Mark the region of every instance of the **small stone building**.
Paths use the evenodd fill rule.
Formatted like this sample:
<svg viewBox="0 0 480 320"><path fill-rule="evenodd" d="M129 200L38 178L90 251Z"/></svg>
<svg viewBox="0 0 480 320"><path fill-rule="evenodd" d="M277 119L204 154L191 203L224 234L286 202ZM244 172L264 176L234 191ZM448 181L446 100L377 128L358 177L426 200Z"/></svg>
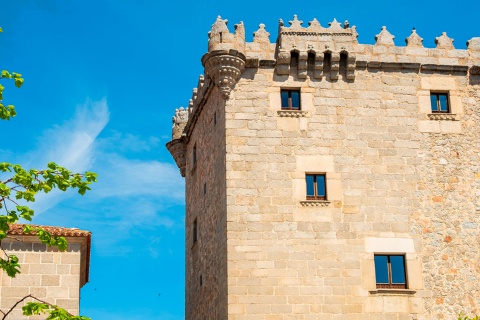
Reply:
<svg viewBox="0 0 480 320"><path fill-rule="evenodd" d="M480 314L480 38L469 39L466 50L454 49L453 40L443 33L435 39L436 47L427 49L415 28L406 40L406 46L395 46L393 35L383 26L373 45L358 44L356 27L334 21L326 28L315 19L306 26L295 16L288 26L280 20L277 40L272 44L263 23L254 34L253 42L246 42L244 24L236 24L234 34L227 29L227 20L217 19L209 34L208 51L201 59L206 72L194 90L188 108L177 108L173 121L173 136L167 146L186 181L186 319L250 320L323 319L456 319L457 313Z"/></svg>
<svg viewBox="0 0 480 320"><path fill-rule="evenodd" d="M52 235L65 237L68 242L68 249L62 253L55 247L49 247L41 242L35 235L23 233L23 225L15 224L11 228L6 239L2 239L2 247L7 253L16 255L19 259L21 273L14 278L10 278L4 273L0 273L0 310L6 312L19 300L30 294L46 302L60 306L75 315L79 315L80 289L88 281L91 237L90 232L72 228L41 226L44 230L49 231ZM22 315L21 303L7 318L7 320L16 320L29 318ZM31 317L31 319L45 319L45 315L41 316ZM30 298L25 301L34 301Z"/></svg>

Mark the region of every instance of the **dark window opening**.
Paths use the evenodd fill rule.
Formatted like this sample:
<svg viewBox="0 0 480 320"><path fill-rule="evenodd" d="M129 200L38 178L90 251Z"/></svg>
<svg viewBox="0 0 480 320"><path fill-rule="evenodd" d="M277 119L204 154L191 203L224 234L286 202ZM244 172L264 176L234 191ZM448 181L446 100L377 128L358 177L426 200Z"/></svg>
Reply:
<svg viewBox="0 0 480 320"><path fill-rule="evenodd" d="M197 241L198 239L198 223L196 218L193 223L193 243L194 245Z"/></svg>
<svg viewBox="0 0 480 320"><path fill-rule="evenodd" d="M281 90L281 109L292 110L300 110L300 90Z"/></svg>
<svg viewBox="0 0 480 320"><path fill-rule="evenodd" d="M407 289L406 280L405 263L405 259L404 255L375 255L374 257L376 280L376 288L399 289Z"/></svg>
<svg viewBox="0 0 480 320"><path fill-rule="evenodd" d="M311 52L308 53L307 64L307 71L311 73L315 72L314 71L315 59L315 53Z"/></svg>
<svg viewBox="0 0 480 320"><path fill-rule="evenodd" d="M324 54L324 58L323 71L325 75L331 71L331 53L328 52Z"/></svg>
<svg viewBox="0 0 480 320"><path fill-rule="evenodd" d="M199 280L200 286L203 286L203 279L202 275L200 275Z"/></svg>
<svg viewBox="0 0 480 320"><path fill-rule="evenodd" d="M195 144L193 148L192 157L193 165L195 166L197 162L197 149Z"/></svg>
<svg viewBox="0 0 480 320"><path fill-rule="evenodd" d="M433 113L450 113L449 101L448 97L448 93L431 93L430 97L431 103L431 108Z"/></svg>
<svg viewBox="0 0 480 320"><path fill-rule="evenodd" d="M214 124L215 126L217 123L216 111L215 113L214 111L214 118L213 116Z"/></svg>
<svg viewBox="0 0 480 320"><path fill-rule="evenodd" d="M340 74L344 77L346 77L347 71L347 60L348 56L346 53L342 53L340 54L339 69L339 74Z"/></svg>
<svg viewBox="0 0 480 320"><path fill-rule="evenodd" d="M326 175L324 174L307 174L306 177L307 194L306 197L307 200L326 200Z"/></svg>
<svg viewBox="0 0 480 320"><path fill-rule="evenodd" d="M204 182L203 191L204 196L206 193L207 188L207 184L205 183Z"/></svg>
<svg viewBox="0 0 480 320"><path fill-rule="evenodd" d="M298 66L299 57L299 53L294 51L292 52L291 53L290 68L297 68Z"/></svg>

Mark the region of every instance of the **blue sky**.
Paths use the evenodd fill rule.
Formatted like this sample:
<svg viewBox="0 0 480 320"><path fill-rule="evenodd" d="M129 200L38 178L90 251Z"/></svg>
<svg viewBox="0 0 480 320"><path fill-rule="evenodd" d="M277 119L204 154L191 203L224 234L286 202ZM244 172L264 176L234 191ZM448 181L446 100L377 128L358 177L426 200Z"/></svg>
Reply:
<svg viewBox="0 0 480 320"><path fill-rule="evenodd" d="M444 31L454 39L456 48L465 49L467 40L480 34L478 20L479 0L467 0L457 3L449 1L249 1L59 0L1 0L0 5L0 25L4 31L0 36L0 68L23 73L26 83L20 90L8 85L3 102L16 104L18 115L14 120L1 122L3 136L0 152L0 161L9 161L40 169L52 160L75 171L97 171L100 180L86 196L53 193L40 198L34 207L37 214L34 223L75 227L92 231L93 238L90 282L82 289L81 312L95 319L149 319L176 320L184 318L184 183L170 155L164 146L171 134L171 118L176 108L187 105L192 91L203 71L200 59L207 49L207 33L218 15L229 20L231 31L234 24L244 20L248 42L260 23L265 23L272 43L276 38L279 17L287 23L296 13L305 25L315 17L324 26L335 18L357 26L360 43L372 43L384 24L395 37L395 44L403 46L413 26L424 40L424 47L435 47L434 39Z"/></svg>

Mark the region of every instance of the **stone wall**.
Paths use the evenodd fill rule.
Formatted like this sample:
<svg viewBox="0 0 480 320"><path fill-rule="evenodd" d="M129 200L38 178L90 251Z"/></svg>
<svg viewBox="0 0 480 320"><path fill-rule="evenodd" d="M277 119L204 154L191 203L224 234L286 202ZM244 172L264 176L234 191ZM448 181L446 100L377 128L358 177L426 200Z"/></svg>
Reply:
<svg viewBox="0 0 480 320"><path fill-rule="evenodd" d="M479 131L480 101L480 37L469 40L467 50L457 50L446 33L436 38L436 48L424 48L420 37L414 29L405 47L395 46L394 38L384 26L376 37L376 45L358 45L356 28L333 21L327 29L314 19L306 28L296 16L287 28L280 20L278 41L271 43L265 25L260 25L252 43L245 43L243 24L236 25L236 34L229 33L225 21L218 17L209 34L209 52L201 59L207 74L189 104L188 121L167 145L181 169L186 158L187 214L187 319L277 320L283 319L454 319L459 312L480 313L480 295L478 290L480 247L478 240L480 217ZM384 290L376 286L374 254L399 254L405 256L407 288ZM326 174L327 199L323 201L306 200L305 173ZM197 251L190 249L193 221L205 202L220 201L213 210L204 209L206 225L199 224L200 240L209 239L212 244L204 245L199 239ZM281 110L280 89L298 89L301 93L301 110ZM451 112L442 114L431 113L430 92L448 93ZM203 292L195 288L199 273L228 280L228 287L206 287ZM213 139L209 124L213 112L221 115L224 126ZM195 145L202 159L191 175L191 154ZM202 198L203 186L207 179L207 191L212 181L218 189ZM180 157L173 144L185 146L185 158Z"/></svg>
<svg viewBox="0 0 480 320"><path fill-rule="evenodd" d="M293 76L276 76L272 69L246 69L227 103L227 189L229 281L229 314L231 319L283 319L288 315L296 319L332 319L347 314L356 314L355 319L412 319L453 318L459 311L477 312L480 302L475 283L479 275L477 264L479 258L478 227L479 220L475 205L478 188L478 90L467 86L467 76L453 74L433 75L395 70L357 70L355 82L299 80ZM444 122L449 120L426 120L420 109L425 107L419 96L424 79L453 83L452 92L458 95L468 114L455 122L456 129L446 133L421 132L421 121ZM376 293L374 274L373 252L406 253L409 291ZM328 201L318 206L305 206L305 172L327 172ZM300 88L303 116L288 117L280 111L280 88ZM411 241L412 251L394 240ZM381 246L390 241L391 247Z"/></svg>
<svg viewBox="0 0 480 320"><path fill-rule="evenodd" d="M208 101L198 118L186 148L186 220L186 319L226 319L227 305L227 286L226 269L227 260L226 234L226 221L225 136L225 103L216 87L209 87L207 83ZM197 243L193 242L193 229L195 219L197 223ZM196 148L196 165L193 164L193 148Z"/></svg>
<svg viewBox="0 0 480 320"><path fill-rule="evenodd" d="M40 299L63 308L75 315L79 315L80 289L86 281L86 257L85 246L80 243L78 238L67 238L69 245L65 252L60 252L55 248L49 248L34 236L12 236L2 240L2 246L7 253L16 255L19 259L21 273L14 278L10 278L4 272L0 273L0 307L2 311L8 310L19 300L30 294ZM21 304L6 318L12 320L27 319L22 314ZM45 316L36 316L29 319L45 319ZM30 298L25 301L34 301Z"/></svg>

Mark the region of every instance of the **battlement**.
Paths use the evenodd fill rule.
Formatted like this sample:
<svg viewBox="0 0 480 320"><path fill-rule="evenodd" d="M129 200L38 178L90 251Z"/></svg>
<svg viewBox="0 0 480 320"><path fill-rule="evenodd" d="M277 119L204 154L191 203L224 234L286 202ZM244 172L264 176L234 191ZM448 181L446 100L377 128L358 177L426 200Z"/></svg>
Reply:
<svg viewBox="0 0 480 320"><path fill-rule="evenodd" d="M277 76L284 77L292 76L299 80L310 78L311 81L338 81L355 82L357 70L402 70L406 72L475 75L480 75L480 36L467 40L467 50L455 49L454 40L448 36L446 32L435 38L436 48L424 48L423 39L414 28L405 41L405 46L397 46L393 35L383 26L378 34L374 36L375 44L359 44L357 29L346 21L342 24L335 19L325 27L315 18L304 27L302 22L295 14L287 27L280 18L278 28L278 35L275 43L270 43L270 35L264 24L260 24L254 35L252 42L245 42L245 29L243 21L235 25L235 30L232 34L227 27L228 20L217 17L208 35L208 51L201 60L205 70L205 77L201 76L189 102L188 108L178 108L173 119L172 142L183 140L187 141L199 114L213 86L218 88L223 99L228 101L231 92L246 68L272 68Z"/></svg>

